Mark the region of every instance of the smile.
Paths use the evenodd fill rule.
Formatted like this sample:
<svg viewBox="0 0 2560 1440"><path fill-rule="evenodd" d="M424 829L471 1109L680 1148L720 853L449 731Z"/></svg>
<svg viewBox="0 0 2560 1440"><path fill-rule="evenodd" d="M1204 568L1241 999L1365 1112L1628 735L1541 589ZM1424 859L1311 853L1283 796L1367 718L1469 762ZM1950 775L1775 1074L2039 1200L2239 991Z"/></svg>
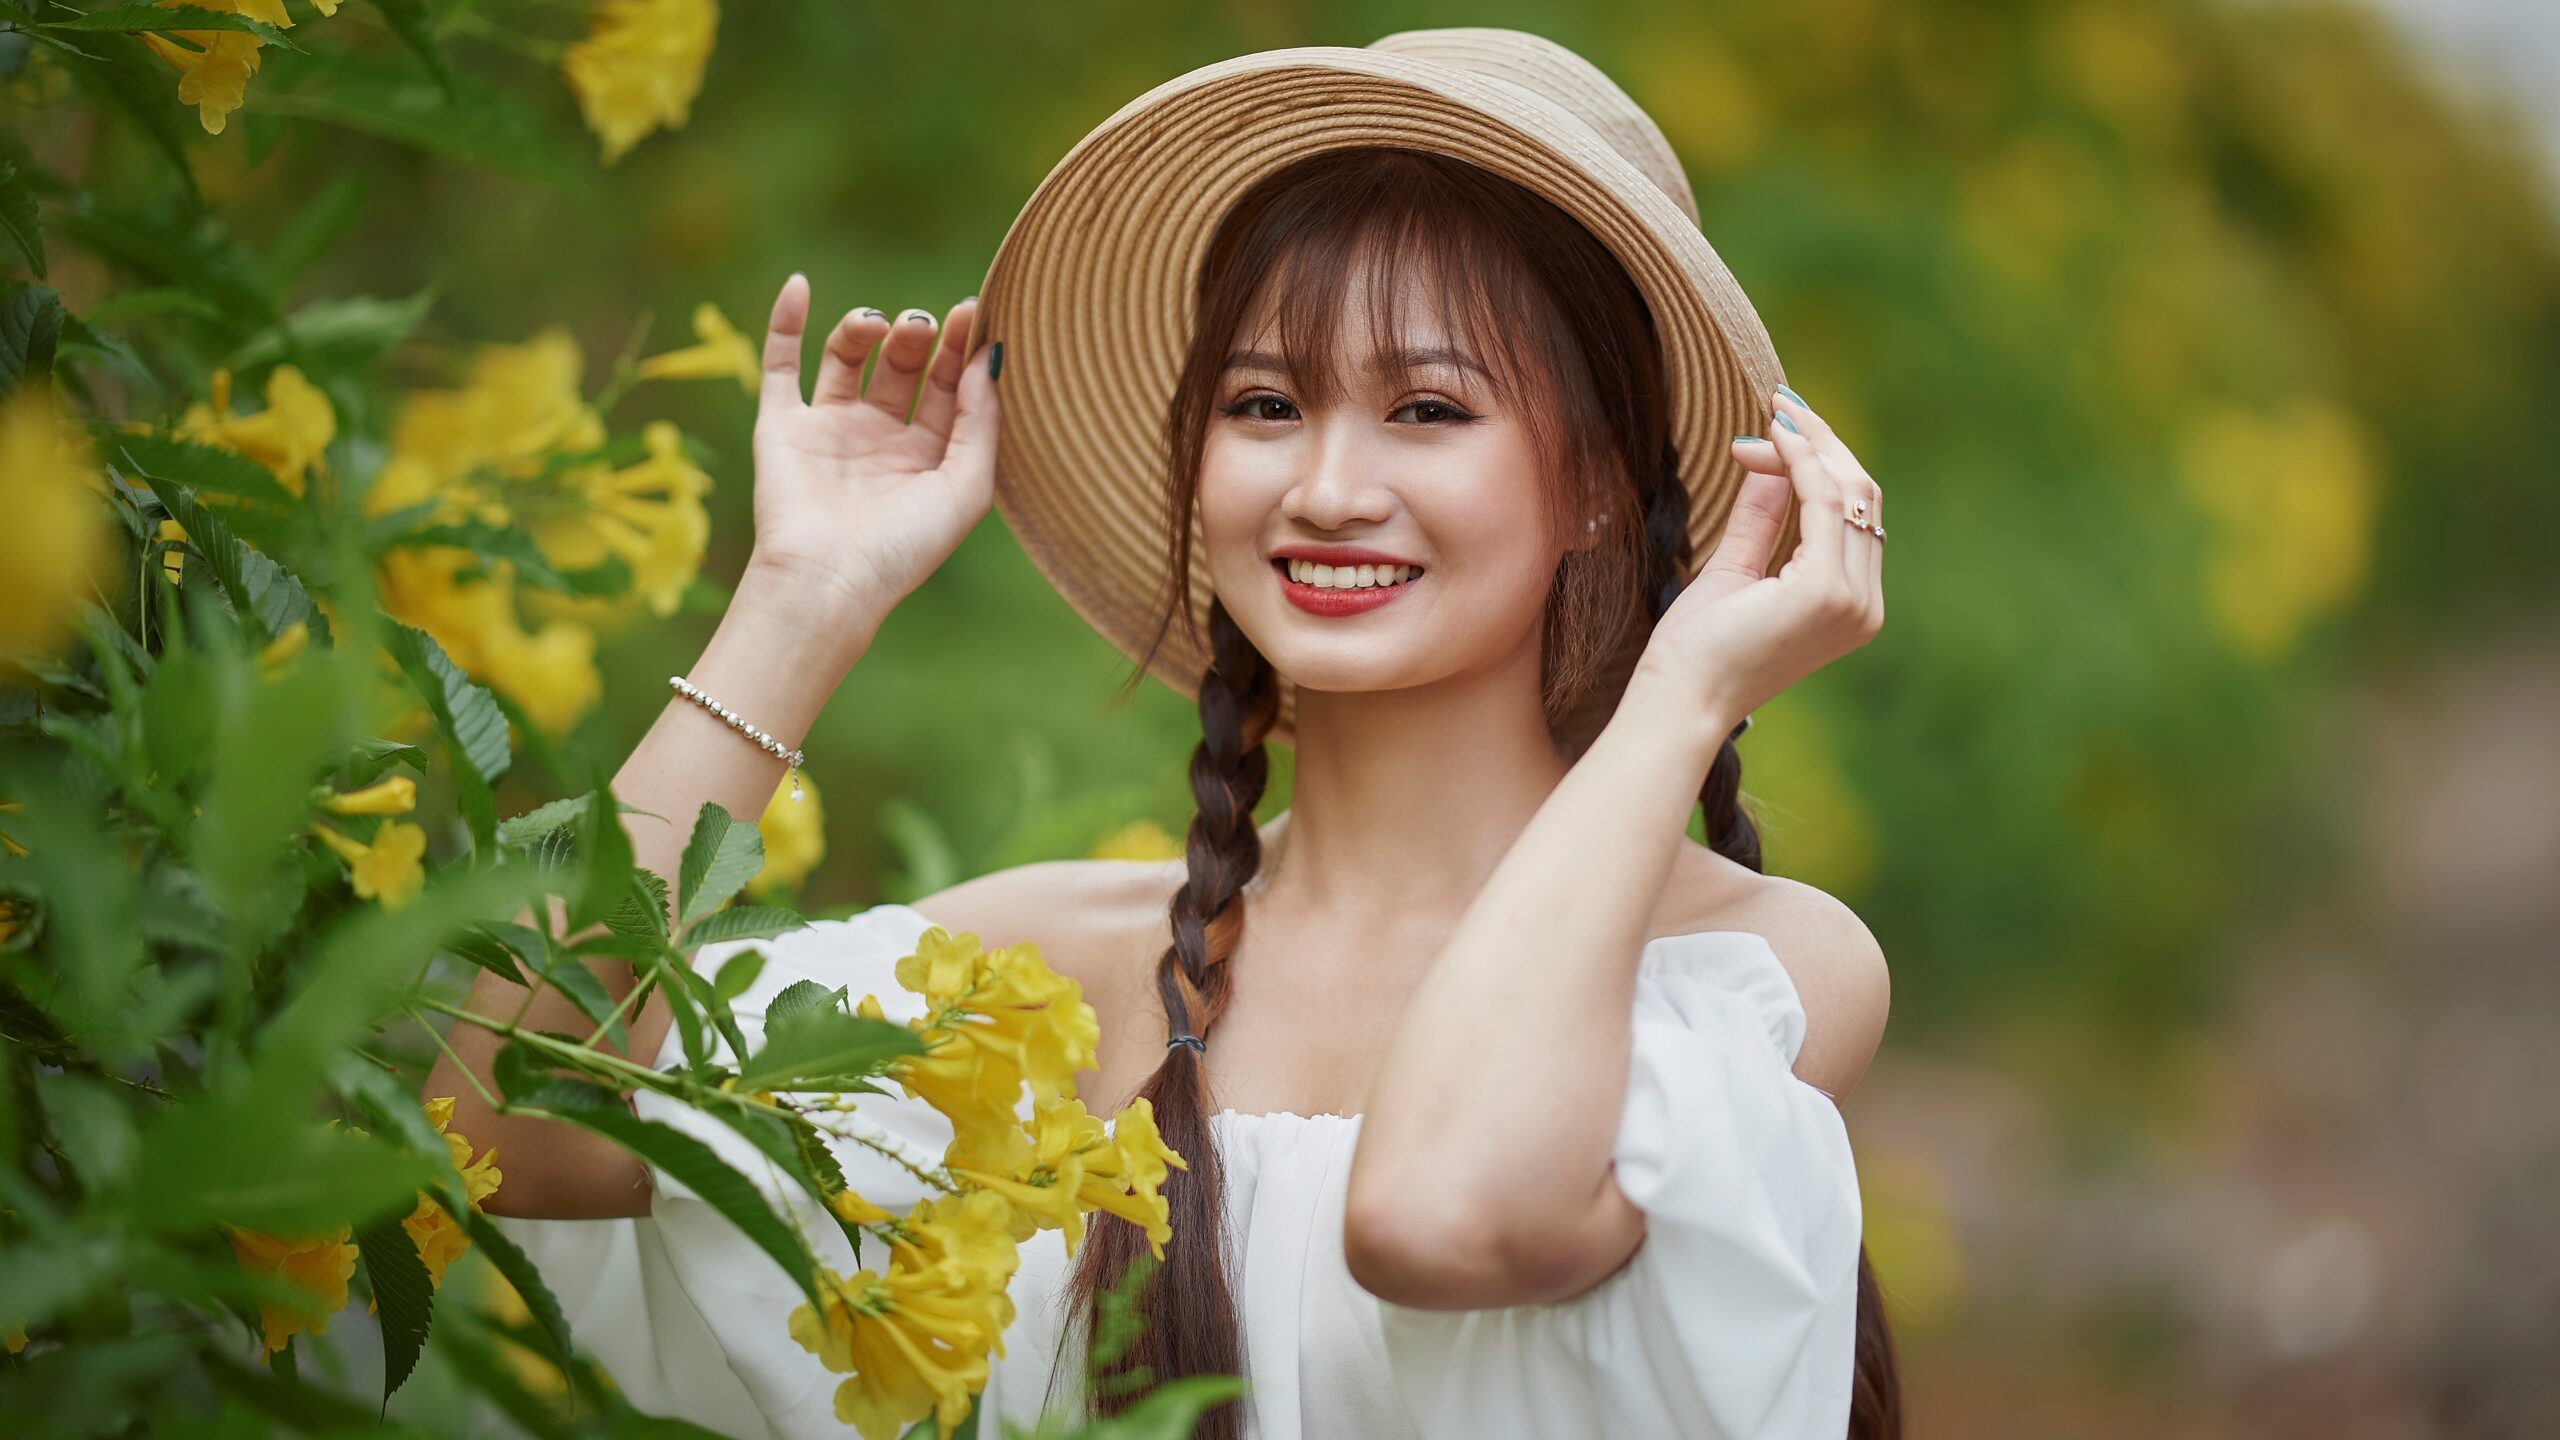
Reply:
<svg viewBox="0 0 2560 1440"><path fill-rule="evenodd" d="M1341 616L1366 612L1392 601L1425 573L1418 567L1394 565L1327 566L1304 560L1281 558L1271 563L1286 598L1300 609L1316 615Z"/></svg>

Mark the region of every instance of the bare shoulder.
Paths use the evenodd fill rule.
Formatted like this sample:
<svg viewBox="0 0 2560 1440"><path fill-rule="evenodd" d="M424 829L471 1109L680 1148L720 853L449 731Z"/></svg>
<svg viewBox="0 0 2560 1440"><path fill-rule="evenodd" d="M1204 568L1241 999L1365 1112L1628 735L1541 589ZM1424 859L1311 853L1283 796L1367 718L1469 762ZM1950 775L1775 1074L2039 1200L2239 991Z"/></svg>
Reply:
<svg viewBox="0 0 2560 1440"><path fill-rule="evenodd" d="M1806 1015L1806 1035L1794 1071L1837 1099L1845 1099L1866 1071L1883 1037L1890 1003L1890 973L1879 941L1853 909L1823 889L1786 877L1758 874L1694 845L1675 871L1672 889L1687 892L1687 904L1667 898L1667 908L1687 922L1669 933L1711 929L1747 930L1765 936L1793 983Z"/></svg>
<svg viewBox="0 0 2560 1440"><path fill-rule="evenodd" d="M1032 942L1050 967L1080 982L1090 997L1117 992L1127 984L1132 956L1151 956L1162 948L1170 899L1182 876L1181 862L1063 859L1025 864L975 877L912 902L911 907L931 922L956 934L974 932L988 948Z"/></svg>

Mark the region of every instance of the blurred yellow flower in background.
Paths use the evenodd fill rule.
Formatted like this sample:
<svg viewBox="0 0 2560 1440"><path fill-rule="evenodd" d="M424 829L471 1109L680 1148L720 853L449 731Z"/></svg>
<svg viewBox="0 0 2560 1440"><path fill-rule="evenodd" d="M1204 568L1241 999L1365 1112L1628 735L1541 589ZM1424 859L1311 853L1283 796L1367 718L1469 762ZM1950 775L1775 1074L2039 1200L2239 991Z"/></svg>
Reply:
<svg viewBox="0 0 2560 1440"><path fill-rule="evenodd" d="M759 897L795 888L825 856L824 815L818 789L803 773L803 799L789 799L789 775L779 781L756 825L763 839L764 859L761 869L748 881L748 892Z"/></svg>
<svg viewBox="0 0 2560 1440"><path fill-rule="evenodd" d="M693 322L697 344L647 358L639 363L638 372L643 379L690 379L734 377L749 394L757 393L763 368L756 349L746 336L734 328L716 306L706 301L695 308Z"/></svg>
<svg viewBox="0 0 2560 1440"><path fill-rule="evenodd" d="M324 1334L330 1317L347 1304L349 1282L357 1264L359 1248L350 1242L351 1226L344 1225L320 1237L281 1237L230 1226L222 1227L242 1267L277 1278L306 1295L302 1304L260 1300L259 1305L265 1351L283 1350L295 1333Z"/></svg>
<svg viewBox="0 0 2560 1440"><path fill-rule="evenodd" d="M600 139L604 163L613 164L637 142L659 128L681 128L686 122L713 46L720 11L715 0L599 0L591 11L589 36L569 47L562 61L563 76L576 97L588 128Z"/></svg>
<svg viewBox="0 0 2560 1440"><path fill-rule="evenodd" d="M1150 861L1181 859L1187 853L1183 840L1152 819L1140 818L1129 822L1105 835L1089 850L1087 858Z"/></svg>
<svg viewBox="0 0 2560 1440"><path fill-rule="evenodd" d="M263 39L254 34L225 30L182 29L164 32L140 32L136 37L180 73L177 97L181 103L198 107L202 129L213 134L224 133L228 115L243 105L246 83L259 67ZM185 4L221 13L235 14L284 29L294 25L282 0L156 0L164 8ZM342 0L313 0L323 16L333 16Z"/></svg>
<svg viewBox="0 0 2560 1440"><path fill-rule="evenodd" d="M2183 489L2213 523L2216 536L2204 579L2213 615L2228 639L2253 658L2270 658L2289 648L2309 622L2351 600L2366 578L2381 481L2365 431L2350 413L2325 401L2308 399L2262 413L2225 405L2207 412L2184 435L2177 462Z"/></svg>
<svg viewBox="0 0 2560 1440"><path fill-rule="evenodd" d="M421 828L401 821L387 821L377 828L371 842L360 842L325 825L313 824L312 833L348 864L354 889L360 897L377 900L385 910L397 911L417 895L423 886L426 836Z"/></svg>
<svg viewBox="0 0 2560 1440"><path fill-rule="evenodd" d="M818 1278L824 1308L802 1303L789 1317L789 1335L832 1371L851 1375L835 1392L835 1414L869 1440L895 1440L930 1412L943 1440L966 1418L988 1377L988 1354L1003 1355L1002 1331L1015 1317L1007 1286L1020 1258L1001 1198L980 1189L921 1201L898 1226L886 1275L864 1269L847 1278L823 1269Z"/></svg>
<svg viewBox="0 0 2560 1440"><path fill-rule="evenodd" d="M210 401L189 406L174 432L180 437L238 453L268 468L286 490L297 496L305 495L308 469L320 460L336 433L335 411L327 396L290 364L279 364L270 375L264 393L268 408L251 415L234 415L230 408L231 374L217 367L210 378Z"/></svg>
<svg viewBox="0 0 2560 1440"><path fill-rule="evenodd" d="M624 468L582 467L563 479L569 504L529 522L547 561L564 570L585 570L617 556L629 567L635 589L655 615L673 614L707 551L710 523L702 499L712 481L686 454L681 431L672 423L657 420L644 428L645 458Z"/></svg>
<svg viewBox="0 0 2560 1440"><path fill-rule="evenodd" d="M434 1288L440 1289L447 1268L470 1247L463 1224L428 1195L421 1192L414 1210L402 1223L415 1244ZM431 1125L444 1140L455 1168L460 1172L471 1209L479 1211L482 1201L497 1190L503 1178L495 1163L494 1146L474 1160L468 1138L448 1130L456 1104L452 1096L425 1100L421 1105Z"/></svg>
<svg viewBox="0 0 2560 1440"><path fill-rule="evenodd" d="M0 652L50 656L66 634L78 601L103 585L114 561L109 511L100 501L105 488L83 435L60 415L46 386L24 386L0 403L0 515L8 518L0 528Z"/></svg>

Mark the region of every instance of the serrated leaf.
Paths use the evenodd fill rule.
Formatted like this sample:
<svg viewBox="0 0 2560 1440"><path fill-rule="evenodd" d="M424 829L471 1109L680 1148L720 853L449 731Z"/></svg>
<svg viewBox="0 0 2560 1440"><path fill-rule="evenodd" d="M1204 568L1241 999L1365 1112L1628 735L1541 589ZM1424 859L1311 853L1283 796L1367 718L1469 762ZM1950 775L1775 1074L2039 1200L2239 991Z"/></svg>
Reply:
<svg viewBox="0 0 2560 1440"><path fill-rule="evenodd" d="M813 1305L824 1304L815 1287L816 1260L797 1231L776 1214L755 1186L701 1141L674 1128L634 1116L612 1091L575 1081L555 1080L510 1105L541 1116L570 1123L603 1135L686 1186L736 1226L741 1234L782 1268Z"/></svg>
<svg viewBox="0 0 2560 1440"><path fill-rule="evenodd" d="M764 1092L821 1087L840 1079L876 1074L897 1057L925 1053L921 1040L903 1024L827 1011L805 1012L778 1024L768 1017L765 1047L741 1065L739 1088Z"/></svg>
<svg viewBox="0 0 2560 1440"><path fill-rule="evenodd" d="M767 1007L766 1020L768 1027L786 1022L807 1013L834 1010L850 1013L849 987L838 987L831 990L813 981L803 979L781 989Z"/></svg>
<svg viewBox="0 0 2560 1440"><path fill-rule="evenodd" d="M49 287L32 284L17 291L0 304L0 395L15 390L31 376L49 381L65 314L57 293Z"/></svg>
<svg viewBox="0 0 2560 1440"><path fill-rule="evenodd" d="M495 837L498 844L511 847L526 845L570 826L583 814L591 799L588 793L547 802L535 809L502 821L497 828Z"/></svg>
<svg viewBox="0 0 2560 1440"><path fill-rule="evenodd" d="M568 955L544 968L545 979L572 1002L590 1024L603 1027L607 1039L619 1050L628 1047L622 1020L614 1017L614 1001L599 978L578 958Z"/></svg>
<svg viewBox="0 0 2560 1440"><path fill-rule="evenodd" d="M432 634L386 617L386 643L439 725L456 759L468 765L473 777L487 785L504 776L512 760L505 721L486 689L470 680L449 658Z"/></svg>
<svg viewBox="0 0 2560 1440"><path fill-rule="evenodd" d="M743 940L771 938L803 927L808 923L804 917L787 908L774 906L737 906L707 915L686 930L681 942L684 947Z"/></svg>
<svg viewBox="0 0 2560 1440"><path fill-rule="evenodd" d="M329 634L328 622L297 578L240 539L225 520L197 501L194 492L186 486L145 473L142 478L186 533L188 546L202 556L237 611L255 617L263 635L272 638L297 621L304 623L316 638Z"/></svg>
<svg viewBox="0 0 2560 1440"><path fill-rule="evenodd" d="M573 1344L565 1312L532 1261L493 1220L480 1212L471 1211L463 1223L471 1239L503 1277L516 1289L539 1328L549 1336L561 1357L570 1353Z"/></svg>
<svg viewBox="0 0 2560 1440"><path fill-rule="evenodd" d="M372 1286L384 1348L384 1401L388 1401L412 1373L427 1338L433 1315L433 1291L430 1277L408 1233L395 1215L358 1227L355 1238Z"/></svg>
<svg viewBox="0 0 2560 1440"><path fill-rule="evenodd" d="M102 420L90 428L101 454L122 460L129 473L185 487L191 492L210 492L289 511L303 503L286 490L266 467L239 454L168 435L124 430Z"/></svg>
<svg viewBox="0 0 2560 1440"><path fill-rule="evenodd" d="M680 925L687 926L716 910L739 891L763 866L762 838L753 825L741 825L720 805L706 801L699 813L680 865Z"/></svg>
<svg viewBox="0 0 2560 1440"><path fill-rule="evenodd" d="M10 162L0 159L0 226L26 257L33 272L41 278L47 275L47 263L36 196Z"/></svg>
<svg viewBox="0 0 2560 1440"><path fill-rule="evenodd" d="M633 871L631 892L605 922L612 931L627 938L657 942L665 938L668 912L668 889L664 878L645 868Z"/></svg>

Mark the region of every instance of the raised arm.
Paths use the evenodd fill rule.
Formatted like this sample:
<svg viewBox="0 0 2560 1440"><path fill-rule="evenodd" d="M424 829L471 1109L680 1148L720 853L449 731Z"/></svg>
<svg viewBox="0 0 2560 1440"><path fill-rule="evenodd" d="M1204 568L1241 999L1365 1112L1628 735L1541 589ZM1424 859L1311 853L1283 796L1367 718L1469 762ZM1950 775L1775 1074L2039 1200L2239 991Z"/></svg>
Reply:
<svg viewBox="0 0 2560 1440"><path fill-rule="evenodd" d="M810 285L795 273L776 299L765 343L763 385L755 434L755 547L729 608L687 678L785 744L798 744L895 605L937 568L990 507L997 425L993 370L1001 357L968 351L976 297L958 303L938 328L929 312L908 310L894 322L868 306L848 313L827 338L812 395L803 400L800 371ZM643 1164L585 1130L494 1113L480 1097L500 1042L489 1031L458 1023L429 1078L427 1094L456 1098L456 1127L504 1152L506 1183L489 1201L492 1212L529 1217L580 1218L644 1213L649 1201ZM649 813L622 816L638 864L672 879L700 806L713 801L734 815L759 816L783 775L783 763L691 701L674 695L611 782L616 797ZM542 983L529 991L486 972L475 979L465 1008L538 1029L587 1030L574 1004ZM629 1023L630 1055L654 1062L672 1017L654 996ZM589 966L617 1000L637 982L628 964L598 961Z"/></svg>

